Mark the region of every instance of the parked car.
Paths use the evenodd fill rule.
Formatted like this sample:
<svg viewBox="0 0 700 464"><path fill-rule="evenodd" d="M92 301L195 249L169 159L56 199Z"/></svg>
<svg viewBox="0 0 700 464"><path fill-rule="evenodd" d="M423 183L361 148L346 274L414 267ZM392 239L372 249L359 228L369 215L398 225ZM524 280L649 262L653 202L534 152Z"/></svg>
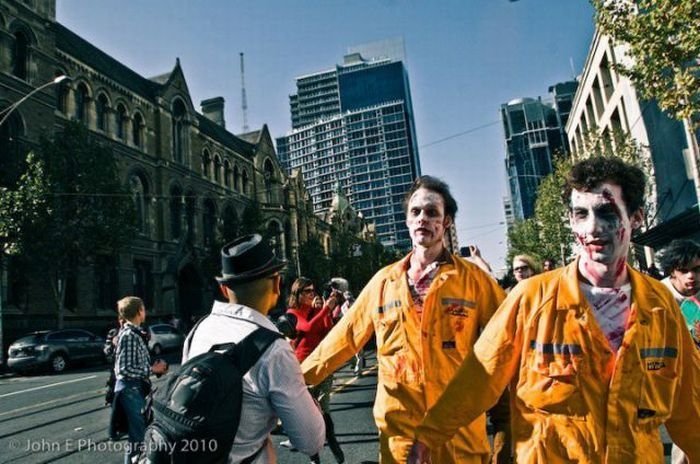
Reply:
<svg viewBox="0 0 700 464"><path fill-rule="evenodd" d="M148 346L151 353L156 356L167 350L177 350L181 348L185 339L185 335L170 324L155 324L150 326L149 327L150 339L148 343Z"/></svg>
<svg viewBox="0 0 700 464"><path fill-rule="evenodd" d="M13 371L22 372L40 368L47 368L55 373L64 371L69 364L84 362L104 360L103 347L103 338L85 330L77 329L63 329L51 331L39 331L31 333L15 341L9 346L7 365Z"/></svg>

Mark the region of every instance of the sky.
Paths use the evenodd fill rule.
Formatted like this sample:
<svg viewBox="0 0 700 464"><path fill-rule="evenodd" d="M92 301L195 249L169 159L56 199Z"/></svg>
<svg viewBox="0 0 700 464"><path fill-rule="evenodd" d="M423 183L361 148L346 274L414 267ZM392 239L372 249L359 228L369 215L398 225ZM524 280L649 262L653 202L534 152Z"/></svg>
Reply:
<svg viewBox="0 0 700 464"><path fill-rule="evenodd" d="M507 241L502 199L507 194L504 135L499 115L500 105L518 97L548 98L548 86L571 79L581 73L594 31L593 10L588 0L346 0L57 0L57 21L141 75L149 78L172 70L178 57L194 104L211 97L224 96L226 128L233 133L242 133L241 87L239 53L244 52L248 125L252 131L267 123L273 138L286 134L291 128L288 95L295 93L295 77L329 69L340 63L349 46L400 37L405 41L406 61L410 80L422 173L437 176L449 184L459 206L456 222L460 246L475 244L496 271L506 265Z"/></svg>

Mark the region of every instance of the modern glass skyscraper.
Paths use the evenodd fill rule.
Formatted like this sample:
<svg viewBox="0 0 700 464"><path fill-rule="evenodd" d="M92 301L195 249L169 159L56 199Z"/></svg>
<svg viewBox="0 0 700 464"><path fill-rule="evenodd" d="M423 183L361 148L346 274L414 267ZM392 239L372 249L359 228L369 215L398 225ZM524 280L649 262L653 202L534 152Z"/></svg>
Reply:
<svg viewBox="0 0 700 464"><path fill-rule="evenodd" d="M316 73L296 78L297 93L290 96L292 131L277 140L278 156L283 166L290 172L294 169L300 169L307 188L313 200L315 213L321 214L329 209L335 191L340 187L354 208L362 213L366 220L375 223L378 239L387 247L410 248L410 239L404 222L403 199L414 178L420 175L420 169L408 75L403 62L392 57L367 58L358 53L352 53L344 57L344 63L331 70Z"/></svg>
<svg viewBox="0 0 700 464"><path fill-rule="evenodd" d="M568 153L568 145L564 129L578 83L573 81L553 85L549 89L553 102L544 102L540 96L538 99L522 98L501 105L501 116L504 126L506 149L505 163L510 193L509 212L513 219L520 220L528 218L534 215L537 188L544 177L551 173L553 168L553 155Z"/></svg>

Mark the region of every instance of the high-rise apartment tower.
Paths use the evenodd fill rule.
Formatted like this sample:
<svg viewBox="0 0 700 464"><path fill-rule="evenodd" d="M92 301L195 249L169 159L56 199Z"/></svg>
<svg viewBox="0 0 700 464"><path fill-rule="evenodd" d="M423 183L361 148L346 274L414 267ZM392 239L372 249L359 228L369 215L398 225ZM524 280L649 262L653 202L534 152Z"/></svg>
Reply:
<svg viewBox="0 0 700 464"><path fill-rule="evenodd" d="M334 194L339 187L355 209L361 212L366 220L375 223L378 239L387 247L410 248L410 238L404 222L403 199L413 180L420 175L420 169L408 75L403 60L396 57L395 49L381 57L381 47L354 48L335 69L300 76L296 79L297 93L290 96L292 131L276 140L280 162L289 172L299 168L313 201L315 213L322 214L329 209ZM373 56L364 54L371 49Z"/></svg>

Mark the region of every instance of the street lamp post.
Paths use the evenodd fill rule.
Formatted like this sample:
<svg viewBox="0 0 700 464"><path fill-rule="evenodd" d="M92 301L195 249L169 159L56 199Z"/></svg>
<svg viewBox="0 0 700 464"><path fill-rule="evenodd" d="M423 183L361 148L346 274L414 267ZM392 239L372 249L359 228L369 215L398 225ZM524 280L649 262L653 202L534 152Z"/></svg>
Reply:
<svg viewBox="0 0 700 464"><path fill-rule="evenodd" d="M48 87L62 82L69 78L65 75L58 75L50 81L34 89L13 104L1 111L0 128L16 109L23 103L37 93ZM5 361L4 344L4 329L3 322L4 316L3 312L4 284L4 247L0 251L0 367L4 366Z"/></svg>
<svg viewBox="0 0 700 464"><path fill-rule="evenodd" d="M2 111L0 111L0 115L3 115L0 121L0 127L6 121L14 110L31 97L38 92L48 87L59 83L69 78L65 75L61 75L56 77L50 81L34 89L19 100Z"/></svg>

